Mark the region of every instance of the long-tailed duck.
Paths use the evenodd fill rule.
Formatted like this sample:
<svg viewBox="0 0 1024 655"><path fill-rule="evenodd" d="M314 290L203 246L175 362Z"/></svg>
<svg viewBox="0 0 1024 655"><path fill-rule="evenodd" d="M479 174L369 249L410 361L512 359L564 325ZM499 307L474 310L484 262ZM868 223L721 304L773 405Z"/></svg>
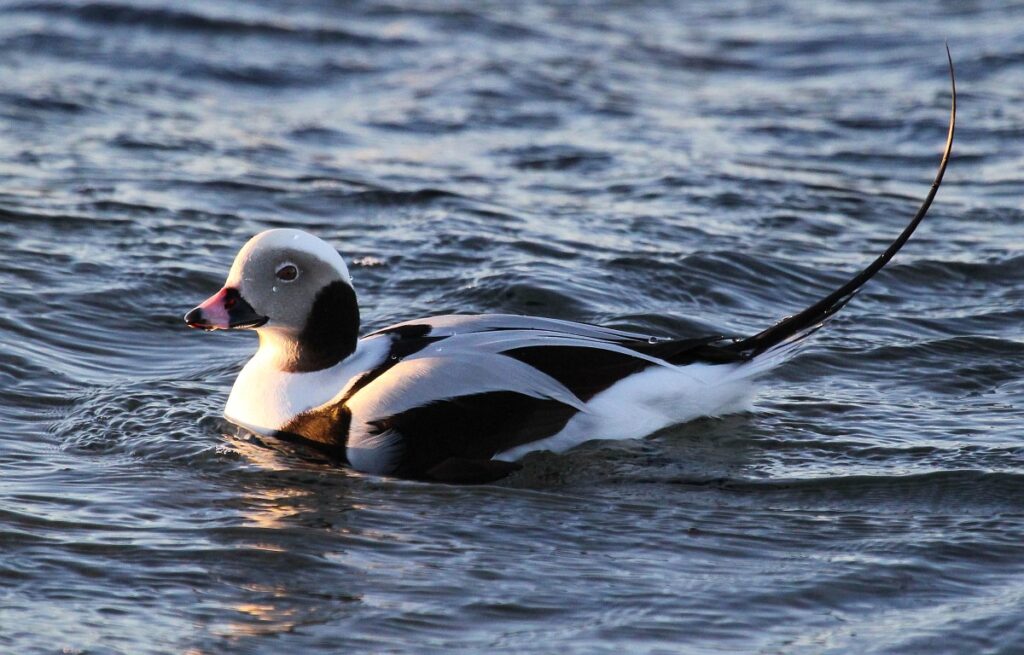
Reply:
<svg viewBox="0 0 1024 655"><path fill-rule="evenodd" d="M956 112L956 92L951 59L952 103L946 143L933 185L912 220L886 251L832 294L750 337L732 338L716 335L680 340L554 319L511 315L451 315L407 321L359 338L359 308L346 264L333 246L296 229L274 229L256 235L238 252L223 288L184 317L190 327L206 329L256 329L260 348L237 377L224 412L229 420L252 431L306 444L362 472L450 482L485 482L499 479L519 467L515 460L534 450L562 451L588 440L640 438L664 427L701 417L720 415L745 408L756 377L773 367L842 307L901 249L928 211L946 170L952 147Z"/></svg>

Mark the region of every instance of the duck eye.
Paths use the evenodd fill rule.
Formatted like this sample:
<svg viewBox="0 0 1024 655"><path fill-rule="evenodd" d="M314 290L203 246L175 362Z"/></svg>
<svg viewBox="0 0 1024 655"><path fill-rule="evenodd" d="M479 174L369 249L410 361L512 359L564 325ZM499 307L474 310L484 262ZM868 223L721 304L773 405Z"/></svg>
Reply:
<svg viewBox="0 0 1024 655"><path fill-rule="evenodd" d="M295 280L298 276L299 271L295 265L289 264L285 264L277 268L275 274L278 279L288 282Z"/></svg>

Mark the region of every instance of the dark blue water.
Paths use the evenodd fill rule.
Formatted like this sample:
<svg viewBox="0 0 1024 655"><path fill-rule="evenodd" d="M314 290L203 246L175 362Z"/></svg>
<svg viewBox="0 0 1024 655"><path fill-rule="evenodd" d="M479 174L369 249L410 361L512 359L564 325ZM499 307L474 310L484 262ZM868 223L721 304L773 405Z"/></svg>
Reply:
<svg viewBox="0 0 1024 655"><path fill-rule="evenodd" d="M0 3L0 653L659 652L726 653L1015 653L1024 648L1024 6L1015 3L620 2L552 3L43 1ZM238 246L265 227L300 226L334 243L351 264L367 330L407 318L452 312L522 312L674 334L751 333L822 296L881 251L914 212L938 163L950 101L943 39L956 60L961 106L955 155L933 211L903 253L795 359L767 379L752 413L687 424L635 443L590 443L563 455L531 455L524 470L494 487L450 487L360 476L306 459L237 431L218 417L235 374L255 346L253 334L202 334L185 329L180 316L219 286Z"/></svg>

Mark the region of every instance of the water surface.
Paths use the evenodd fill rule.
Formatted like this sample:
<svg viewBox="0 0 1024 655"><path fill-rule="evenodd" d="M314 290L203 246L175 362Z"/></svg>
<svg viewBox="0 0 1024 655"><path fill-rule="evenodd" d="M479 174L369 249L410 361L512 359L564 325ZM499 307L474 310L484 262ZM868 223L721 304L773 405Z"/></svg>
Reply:
<svg viewBox="0 0 1024 655"><path fill-rule="evenodd" d="M0 651L16 653L656 652L861 653L1018 652L1024 648L1024 210L1024 6L1010 3L621 2L484 4L475 2L25 1L0 3ZM219 286L237 248L256 231L285 225L307 229L335 244L351 264L367 330L418 316L455 312L524 312L678 335L751 333L823 296L896 236L927 189L943 143L949 98L943 39L951 44L960 83L960 122L954 159L933 211L908 247L802 354L767 379L751 413L687 424L633 443L589 443L567 454L530 456L523 471L495 486L451 487L361 476L293 453L230 427L219 415L234 376L256 345L252 334L203 334L185 329L180 316Z"/></svg>

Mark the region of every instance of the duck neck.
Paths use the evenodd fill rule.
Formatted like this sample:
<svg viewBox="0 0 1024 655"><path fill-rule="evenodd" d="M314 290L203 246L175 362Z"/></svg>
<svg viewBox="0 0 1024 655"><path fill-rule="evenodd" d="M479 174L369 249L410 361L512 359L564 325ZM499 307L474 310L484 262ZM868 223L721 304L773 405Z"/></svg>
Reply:
<svg viewBox="0 0 1024 655"><path fill-rule="evenodd" d="M318 294L303 329L299 332L269 326L258 330L261 354L270 357L279 370L290 373L304 373L322 370L334 366L354 353L357 345L360 320L358 304L353 288L345 282L337 281L323 287Z"/></svg>

